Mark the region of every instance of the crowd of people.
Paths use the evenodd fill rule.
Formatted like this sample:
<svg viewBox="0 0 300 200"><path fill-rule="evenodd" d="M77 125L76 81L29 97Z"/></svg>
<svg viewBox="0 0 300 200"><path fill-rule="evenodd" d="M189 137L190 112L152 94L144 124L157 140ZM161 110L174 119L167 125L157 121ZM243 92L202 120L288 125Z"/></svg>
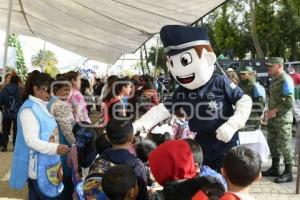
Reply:
<svg viewBox="0 0 300 200"><path fill-rule="evenodd" d="M207 28L176 25L164 25L160 31L160 38L164 47L170 79L166 81L163 76L155 77L148 75L125 77L114 75L101 79L90 80L83 78L79 72L73 71L57 75L55 79L47 74L36 70L30 73L24 84L15 72L7 74L0 92L0 102L2 118L2 128L0 140L1 152L7 152L9 136L12 132L13 152L9 186L14 189L23 189L27 184L29 200L75 199L120 200L208 200L250 200L254 199L249 193L250 185L260 180L261 176L274 177L274 183L284 183L293 181L292 168L294 157L292 138L293 110L299 128L300 90L295 92L294 83L299 84L299 77L294 73L291 78L285 71L283 57L270 57L265 61L266 69L271 79L269 88L265 89L256 79L255 69L250 66L243 66L236 72L232 69L227 69L227 77L216 73L215 66L217 57L210 42ZM265 171L261 170L263 154L269 156L270 152L272 159L272 166ZM267 123L267 142L261 130L262 121ZM280 173L280 157L284 158L284 172ZM168 86L163 85L168 81Z"/></svg>
<svg viewBox="0 0 300 200"><path fill-rule="evenodd" d="M7 74L0 95L0 103L3 115L0 142L2 152L6 152L10 134L12 129L14 150L10 182L12 188L21 189L28 183L28 199L98 199L125 200L166 199L179 200L190 199L196 200L203 199L253 199L249 194L249 187L263 176L274 176L277 183L289 182L293 180L292 171L293 150L291 146L292 132L293 83L283 69L283 60L279 58L271 58L267 64L268 73L275 79L269 90L268 108L266 112L266 91L255 79L255 74L252 66L244 66L234 75L232 70L227 71L229 78L251 97L253 103L250 117L242 131L253 131L261 129L261 120L265 117L268 121L268 142L271 150L272 162L271 168L261 174L261 159L258 153L244 146L237 146L225 153L221 169L204 164L206 156L199 143L194 140L197 133L190 130L188 115L182 107L175 107L174 115L161 122L150 130L136 131L132 123L164 100L159 94L156 79L148 75L128 77L109 76L106 81L95 79L93 86L77 72L73 71L57 75L56 80L44 73L37 71L31 72L24 85L15 73ZM279 172L280 155L284 157L285 169L283 173ZM100 114L96 121L89 119L92 112ZM82 164L83 160L90 159L89 164ZM92 132L91 142L85 142Z"/></svg>

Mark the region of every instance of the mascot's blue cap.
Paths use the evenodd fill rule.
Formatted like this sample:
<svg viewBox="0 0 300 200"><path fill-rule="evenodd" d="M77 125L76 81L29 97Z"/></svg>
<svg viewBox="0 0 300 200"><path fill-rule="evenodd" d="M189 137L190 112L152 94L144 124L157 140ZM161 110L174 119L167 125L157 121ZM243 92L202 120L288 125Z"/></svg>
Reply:
<svg viewBox="0 0 300 200"><path fill-rule="evenodd" d="M167 25L163 27L162 28L160 32L160 37L164 47L167 55L174 55L180 53L189 49L195 46L204 45L210 45L210 44L206 28L193 27L189 26L173 25Z"/></svg>

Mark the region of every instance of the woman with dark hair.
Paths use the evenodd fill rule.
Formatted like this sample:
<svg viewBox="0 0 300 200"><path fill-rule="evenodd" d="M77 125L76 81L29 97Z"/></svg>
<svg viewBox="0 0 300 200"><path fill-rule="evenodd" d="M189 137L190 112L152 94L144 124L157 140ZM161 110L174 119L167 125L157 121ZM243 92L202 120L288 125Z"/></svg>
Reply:
<svg viewBox="0 0 300 200"><path fill-rule="evenodd" d="M111 89L112 86L115 81L119 79L119 77L115 75L112 75L108 77L107 80L107 81L102 90L101 93L99 100L99 103L102 103L104 98L106 97L108 93Z"/></svg>
<svg viewBox="0 0 300 200"><path fill-rule="evenodd" d="M5 76L4 81L4 86L10 83L11 82L11 78L12 74L11 73L7 73Z"/></svg>
<svg viewBox="0 0 300 200"><path fill-rule="evenodd" d="M37 70L35 70L30 73L29 74L27 78L27 82L26 80L24 87L24 92L22 96L22 102L24 102L28 99L30 94L33 94L32 83L31 84L33 77L34 77L38 76L41 72Z"/></svg>
<svg viewBox="0 0 300 200"><path fill-rule="evenodd" d="M104 122L107 123L110 119L118 117L126 117L126 108L123 101L122 100L123 97L127 97L130 95L132 88L132 84L130 80L128 79L122 78L115 81L107 95L104 99L105 106L104 113L105 111L104 118Z"/></svg>
<svg viewBox="0 0 300 200"><path fill-rule="evenodd" d="M82 79L81 84L81 90L80 88L82 95L83 93L86 103L87 101L87 106L88 114L90 115L91 111L90 113L92 106L93 108L93 102L94 102L93 98L93 94L91 90L90 82L86 79Z"/></svg>
<svg viewBox="0 0 300 200"><path fill-rule="evenodd" d="M108 94L111 89L113 84L119 79L118 76L114 75L112 75L107 78L107 81L104 86L101 92L100 98L98 99L98 103L100 106L100 117L99 124L100 122L100 127L104 127L108 121L108 117L106 104L104 100L104 99Z"/></svg>
<svg viewBox="0 0 300 200"><path fill-rule="evenodd" d="M22 90L20 86L19 85L20 79L16 74L12 74L10 79L10 83L6 84L3 90L1 91L0 96L0 105L3 106L3 110L2 129L2 133L0 136L0 147L2 147L1 151L6 153L9 139L9 138L11 127L13 127L13 145L15 146L16 135L17 131L17 116L19 109L21 105L21 96Z"/></svg>
<svg viewBox="0 0 300 200"><path fill-rule="evenodd" d="M28 199L57 199L57 196L61 193L63 186L62 182L61 164L59 155L67 154L70 150L68 146L63 144L58 144L58 132L57 125L53 116L48 111L46 106L50 98L50 86L53 80L50 76L44 73L35 72L30 75L27 81L25 91L25 101L21 107L17 119L17 138L13 158L10 182L10 187L17 189L23 188L28 181Z"/></svg>
<svg viewBox="0 0 300 200"><path fill-rule="evenodd" d="M4 77L4 81L3 82L3 77L1 76L0 78L1 82L0 87L0 91L2 91L5 86L6 85L10 83L11 75L11 73L6 73Z"/></svg>
<svg viewBox="0 0 300 200"><path fill-rule="evenodd" d="M135 119L138 119L154 106L157 105L158 105L159 102L153 102L152 99L156 92L153 84L151 83L153 82L146 82L148 83L144 83L137 91L135 91L134 95L130 100L129 98L129 102L133 107Z"/></svg>
<svg viewBox="0 0 300 200"><path fill-rule="evenodd" d="M91 121L88 115L87 105L85 100L81 92L80 93L81 83L81 75L78 73L80 72L71 71L67 73L66 74L67 79L71 82L72 86L69 98L68 97L68 102L72 105L73 109L73 113L75 120L75 121L80 123L82 122L91 123Z"/></svg>

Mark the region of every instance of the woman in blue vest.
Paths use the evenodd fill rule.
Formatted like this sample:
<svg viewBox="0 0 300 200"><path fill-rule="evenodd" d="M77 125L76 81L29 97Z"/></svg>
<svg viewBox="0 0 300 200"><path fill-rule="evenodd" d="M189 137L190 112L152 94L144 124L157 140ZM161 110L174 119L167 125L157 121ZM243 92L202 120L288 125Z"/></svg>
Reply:
<svg viewBox="0 0 300 200"><path fill-rule="evenodd" d="M17 119L17 136L11 171L10 183L10 187L16 189L22 189L28 181L28 199L34 199L49 200L56 199L63 189L62 178L62 169L59 155L67 154L69 151L68 145L58 144L58 132L57 125L53 116L48 111L46 106L50 98L50 86L53 79L47 74L34 71L29 77L25 85L24 98L24 102L20 109Z"/></svg>

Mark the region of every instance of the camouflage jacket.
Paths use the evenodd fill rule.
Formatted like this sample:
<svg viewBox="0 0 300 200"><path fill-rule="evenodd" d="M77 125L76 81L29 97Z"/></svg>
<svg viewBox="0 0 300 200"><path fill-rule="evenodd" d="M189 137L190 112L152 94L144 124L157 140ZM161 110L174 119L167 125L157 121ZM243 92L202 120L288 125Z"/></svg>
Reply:
<svg viewBox="0 0 300 200"><path fill-rule="evenodd" d="M271 122L292 122L293 120L292 110L294 102L294 86L292 78L284 72L280 77L272 79L271 84L269 91L269 95L268 106L269 110L276 108L280 110L276 113L276 117L268 121Z"/></svg>
<svg viewBox="0 0 300 200"><path fill-rule="evenodd" d="M256 129L260 127L261 116L262 116L265 105L265 101L266 97L265 90L260 84L254 81L248 80L250 81L241 81L239 85L244 92L246 94L252 98L252 102L253 102L252 106L251 113L247 122L246 123L245 127L248 128L252 128Z"/></svg>

